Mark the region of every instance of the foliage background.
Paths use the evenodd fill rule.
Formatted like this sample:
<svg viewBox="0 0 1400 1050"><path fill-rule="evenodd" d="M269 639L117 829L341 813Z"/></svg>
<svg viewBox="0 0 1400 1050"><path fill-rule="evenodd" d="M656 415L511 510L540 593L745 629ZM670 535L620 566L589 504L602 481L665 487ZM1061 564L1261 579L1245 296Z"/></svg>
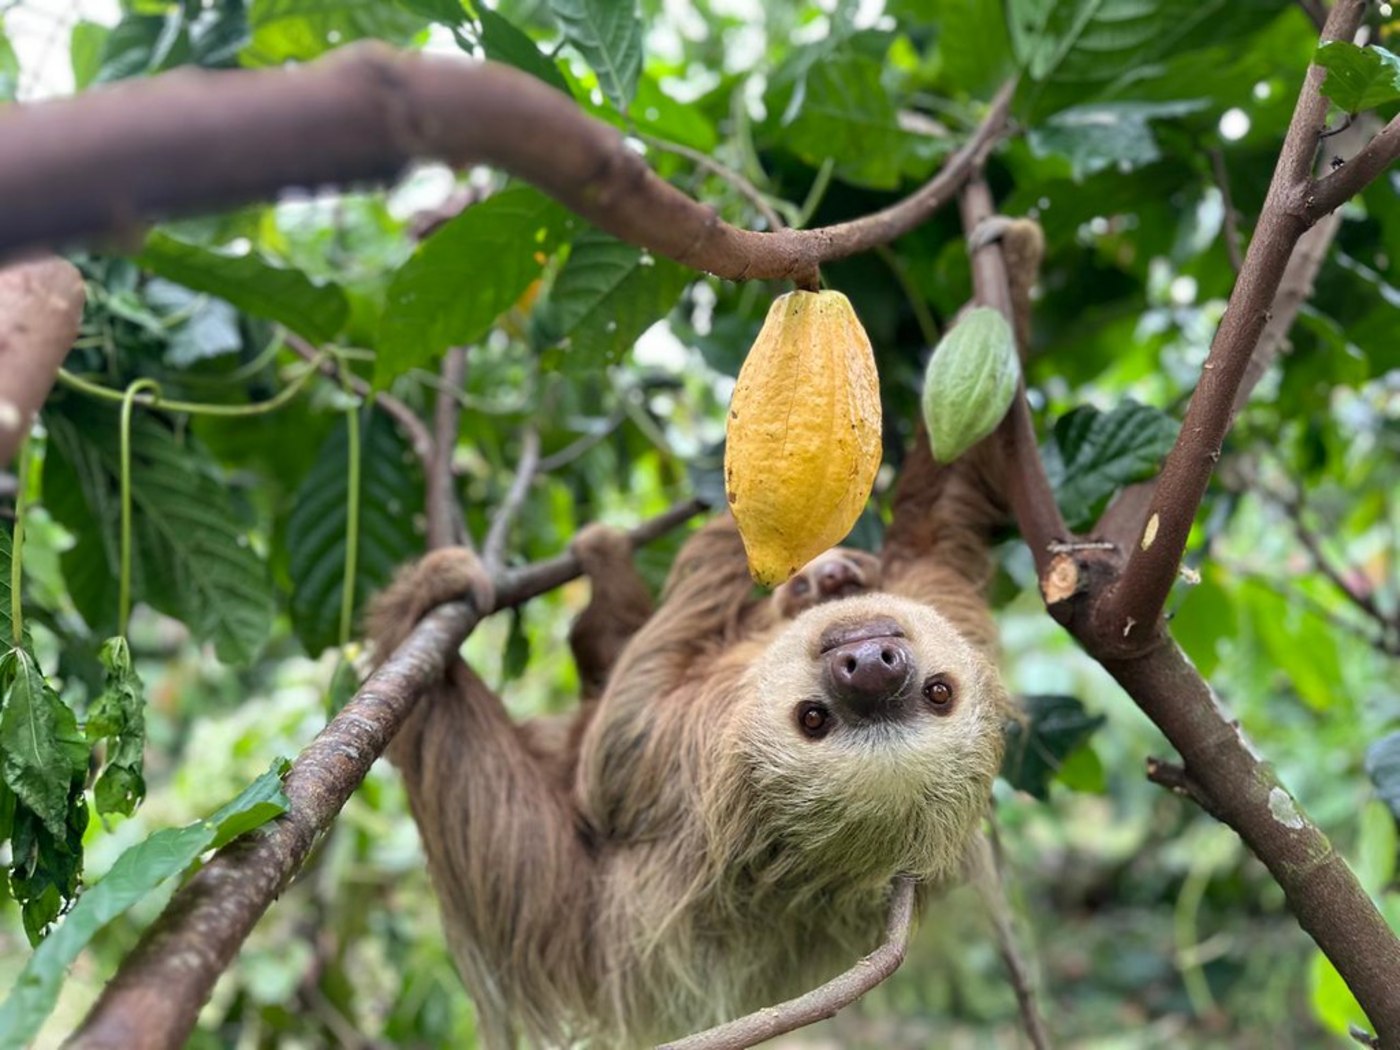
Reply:
<svg viewBox="0 0 1400 1050"><path fill-rule="evenodd" d="M134 434L136 533L131 645L146 688L146 801L134 816L92 819L83 838L88 881L150 832L207 814L313 735L340 693L341 589L347 537L347 420L359 421L363 462L355 601L421 548L422 477L405 435L346 386L352 372L430 416L437 358L448 344L472 345L456 459L467 522L478 537L509 484L526 427L560 463L532 486L512 547L521 560L555 554L585 521L637 522L693 488L712 492L731 378L778 287L704 280L597 234L528 188L424 166L385 193L301 193L279 204L163 226L129 255L78 254L90 301L68 371L112 391L154 377L167 397L233 407L267 401L301 376L285 332L333 350L341 381L311 376L278 411L234 417L138 411ZM1000 150L989 172L1005 213L1037 216L1050 246L1036 309L1031 393L1066 516L1082 522L1121 484L1153 468L1196 375L1233 279L1223 181L1247 237L1317 33L1298 4L1270 0L1093 4L968 0L772 4L515 0L469 11L454 1L127 0L114 23L71 26L68 59L79 90L188 63L214 67L300 61L364 36L509 60L573 93L586 110L626 128L657 170L740 226L763 224L755 203L696 153L742 175L786 221L815 226L870 212L926 179L979 117L978 106L1017 65L1028 70L1014 111L1025 132ZM1187 559L1202 577L1171 600L1172 631L1396 921L1396 862L1397 645L1318 571L1310 540L1391 618L1400 588L1400 360L1393 261L1400 253L1400 182L1392 171L1353 203L1280 368L1261 387L1231 438ZM1045 768L998 788L1000 828L1052 1030L1072 1047L1339 1047L1356 1007L1285 909L1279 890L1228 830L1142 779L1144 756L1170 754L1154 727L1043 613L1026 553L1008 541L997 593L1011 683L1048 715L1031 743ZM393 772L381 765L254 936L205 1012L195 1046L471 1045L472 1017L441 942L416 836ZM69 385L54 394L32 450L23 601L36 655L62 700L83 716L102 688L97 645L116 629L115 407ZM1015 1002L970 896L933 906L910 960L894 980L835 1021L788 1039L790 1046L1017 1046ZM825 268L826 283L850 295L878 350L890 430L882 487L891 480L930 345L970 292L957 217L946 213L886 250ZM579 583L481 627L467 651L520 715L568 707L577 684L563 638L587 591ZM162 901L151 897L103 931L75 968L42 1045L57 1045ZM0 991L9 987L29 952L18 905L0 899ZM0 39L0 90L13 93L31 63L58 60ZM413 229L465 185L480 200L419 244ZM662 577L674 540L640 556L653 582ZM877 542L880 515L871 513L856 539Z"/></svg>

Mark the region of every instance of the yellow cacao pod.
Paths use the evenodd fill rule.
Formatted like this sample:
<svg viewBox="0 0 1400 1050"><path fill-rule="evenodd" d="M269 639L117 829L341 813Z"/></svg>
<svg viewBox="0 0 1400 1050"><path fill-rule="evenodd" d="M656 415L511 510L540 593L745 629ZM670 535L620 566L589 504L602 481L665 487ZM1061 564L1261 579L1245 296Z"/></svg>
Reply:
<svg viewBox="0 0 1400 1050"><path fill-rule="evenodd" d="M744 543L751 573L758 582L771 587L786 580L812 558L839 542L851 529L866 504L881 458L881 405L872 346L848 299L842 293L794 291L776 299L741 369L729 410L724 469L728 501Z"/></svg>

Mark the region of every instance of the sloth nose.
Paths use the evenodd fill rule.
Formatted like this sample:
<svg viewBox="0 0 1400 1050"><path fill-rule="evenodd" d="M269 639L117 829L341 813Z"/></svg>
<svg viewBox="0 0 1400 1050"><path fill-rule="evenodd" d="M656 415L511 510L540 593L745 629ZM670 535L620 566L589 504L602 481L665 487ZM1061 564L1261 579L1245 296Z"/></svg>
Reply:
<svg viewBox="0 0 1400 1050"><path fill-rule="evenodd" d="M903 706L903 694L913 662L911 650L905 640L890 635L857 639L830 649L825 654L825 677L832 698L842 702L859 718L880 718L895 715Z"/></svg>

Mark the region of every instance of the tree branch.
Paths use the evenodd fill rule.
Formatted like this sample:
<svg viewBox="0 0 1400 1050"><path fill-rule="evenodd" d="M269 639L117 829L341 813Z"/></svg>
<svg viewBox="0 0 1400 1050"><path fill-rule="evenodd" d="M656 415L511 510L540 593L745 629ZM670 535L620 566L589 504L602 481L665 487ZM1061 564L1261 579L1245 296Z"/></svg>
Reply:
<svg viewBox="0 0 1400 1050"><path fill-rule="evenodd" d="M1385 1047L1400 1048L1400 943L1344 860L1279 781L1271 766L1259 759L1235 723L1221 710L1216 696L1172 640L1158 633L1152 648L1122 659L1086 646L1159 728L1184 760L1181 768L1158 762L1149 777L1197 798L1206 810L1234 829L1284 890L1290 908L1302 926L1337 969L1369 1017Z"/></svg>
<svg viewBox="0 0 1400 1050"><path fill-rule="evenodd" d="M1208 150L1212 166L1213 177L1222 197L1224 241L1232 270L1238 274L1242 267L1243 260L1241 248L1242 239L1239 228L1239 215L1233 201L1223 150L1217 146Z"/></svg>
<svg viewBox="0 0 1400 1050"><path fill-rule="evenodd" d="M368 382L346 369L339 368L334 360L323 358L318 350L302 337L289 330L284 330L284 342L294 353L311 363L321 360L320 370L326 377L344 381L356 395L372 401L374 405L397 423L408 438L415 455L419 460L424 470L428 470L433 452L433 440L422 420L407 404L390 394L374 391Z"/></svg>
<svg viewBox="0 0 1400 1050"><path fill-rule="evenodd" d="M522 434L521 450L512 484L493 517L483 544L483 562L489 572L497 574L503 567L510 530L527 496L538 470L540 446L538 430L531 425Z"/></svg>
<svg viewBox="0 0 1400 1050"><path fill-rule="evenodd" d="M83 279L74 265L60 258L43 258L19 263L0 270L0 466L6 466L29 432L33 418L51 388L57 372L78 334L85 297Z"/></svg>
<svg viewBox="0 0 1400 1050"><path fill-rule="evenodd" d="M882 944L848 970L822 985L800 996L693 1035L661 1045L657 1050L739 1050L831 1017L890 976L903 963L912 925L916 888L913 880L902 876L893 880L885 938Z"/></svg>
<svg viewBox="0 0 1400 1050"><path fill-rule="evenodd" d="M466 375L467 356L465 347L455 346L447 350L441 364L441 386L438 391L434 409L433 452L425 466L427 535L428 547L432 549L470 542L462 517L454 482L453 457L457 443L460 405L453 393L463 387Z"/></svg>
<svg viewBox="0 0 1400 1050"><path fill-rule="evenodd" d="M1008 498L1041 577L1049 570L1052 554L1051 545L1072 537L1062 518L1039 453L1022 376L1013 404L996 432L1005 453L1008 470ZM971 250L972 283L976 302L998 309L1015 329L1011 290L1000 244L995 239L974 239L974 232L995 213L990 191L979 173L966 185L960 196L961 221Z"/></svg>
<svg viewBox="0 0 1400 1050"><path fill-rule="evenodd" d="M1177 573L1189 532L1231 422L1236 395L1268 319L1268 313L1296 243L1321 210L1308 215L1304 203L1316 197L1310 171L1329 102L1319 91L1325 72L1320 66L1309 66L1255 232L1174 448L1168 455L1154 490L1145 529L1131 544L1127 567L1095 604L1096 636L1102 640L1114 639L1122 652L1153 644L1156 625ZM1360 21L1365 0L1336 0L1322 34L1324 38L1351 40ZM1346 184L1353 193L1365 183L1358 176ZM1369 163L1363 167L1374 176L1380 169Z"/></svg>
<svg viewBox="0 0 1400 1050"><path fill-rule="evenodd" d="M572 552L496 577L496 609L477 611L468 599L450 602L431 612L296 759L283 785L291 807L263 829L231 842L182 887L125 960L67 1046L76 1050L171 1050L183 1046L215 984L259 918L284 889L407 716L423 690L443 673L448 661L485 613L514 606L577 577L582 569ZM640 525L629 533L635 546L649 542L695 515L704 505L692 499Z"/></svg>
<svg viewBox="0 0 1400 1050"><path fill-rule="evenodd" d="M974 160L1002 135L1015 83L1001 87L981 124L938 174L911 196L879 212L827 228L759 233L736 229L653 173L617 130L582 113L570 98L509 66L397 52L366 42L301 67L226 71L181 69L72 98L7 108L0 118L0 258L26 248L102 238L131 241L150 217L220 209L271 196L286 188L388 181L411 160L434 158L459 166L483 163L501 168L539 187L586 220L617 237L692 267L731 279L786 278L814 287L819 264L856 254L909 232L950 199L970 173Z"/></svg>
<svg viewBox="0 0 1400 1050"><path fill-rule="evenodd" d="M1304 212L1311 222L1336 209L1371 183L1400 156L1400 114L1390 120L1360 151L1334 171L1313 183L1304 201Z"/></svg>

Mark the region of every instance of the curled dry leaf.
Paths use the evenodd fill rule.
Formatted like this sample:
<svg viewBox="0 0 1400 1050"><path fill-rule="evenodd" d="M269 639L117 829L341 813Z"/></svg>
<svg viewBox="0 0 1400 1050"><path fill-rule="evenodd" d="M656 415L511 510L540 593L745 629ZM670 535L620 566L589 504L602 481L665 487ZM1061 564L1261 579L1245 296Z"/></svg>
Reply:
<svg viewBox="0 0 1400 1050"><path fill-rule="evenodd" d="M725 470L727 498L745 545L751 572L760 583L771 587L787 579L809 560L840 541L851 529L867 501L881 458L881 409L877 374L871 344L847 297L835 291L794 291L776 299L740 372L728 416Z"/></svg>

